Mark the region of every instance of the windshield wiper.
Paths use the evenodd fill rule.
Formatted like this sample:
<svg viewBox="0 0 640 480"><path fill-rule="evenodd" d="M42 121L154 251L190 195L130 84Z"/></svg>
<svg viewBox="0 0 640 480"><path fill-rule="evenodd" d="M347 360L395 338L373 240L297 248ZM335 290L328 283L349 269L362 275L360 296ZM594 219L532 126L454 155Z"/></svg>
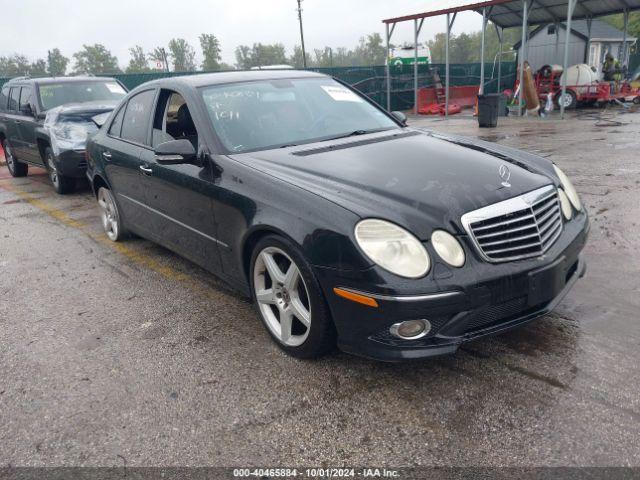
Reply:
<svg viewBox="0 0 640 480"><path fill-rule="evenodd" d="M327 139L328 141L357 136L363 135L368 133L372 133L376 131L377 130L365 130L359 129L361 130L356 130L346 134L341 135Z"/></svg>

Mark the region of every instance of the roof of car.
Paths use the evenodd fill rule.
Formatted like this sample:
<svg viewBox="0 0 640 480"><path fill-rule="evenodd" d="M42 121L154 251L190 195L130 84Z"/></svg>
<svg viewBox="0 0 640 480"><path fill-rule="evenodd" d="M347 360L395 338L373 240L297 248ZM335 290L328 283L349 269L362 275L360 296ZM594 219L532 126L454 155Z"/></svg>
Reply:
<svg viewBox="0 0 640 480"><path fill-rule="evenodd" d="M92 81L96 81L115 80L112 78L106 77L84 76L74 76L72 77L46 77L36 78L22 77L14 78L10 79L7 83L31 82L39 84L66 83L81 82Z"/></svg>
<svg viewBox="0 0 640 480"><path fill-rule="evenodd" d="M327 76L316 72L288 69L286 70L263 70L241 71L234 71L220 72L163 78L143 84L144 86L159 85L167 86L173 84L179 84L190 87L199 87L220 84L234 83L258 80L271 80L301 78L321 78Z"/></svg>

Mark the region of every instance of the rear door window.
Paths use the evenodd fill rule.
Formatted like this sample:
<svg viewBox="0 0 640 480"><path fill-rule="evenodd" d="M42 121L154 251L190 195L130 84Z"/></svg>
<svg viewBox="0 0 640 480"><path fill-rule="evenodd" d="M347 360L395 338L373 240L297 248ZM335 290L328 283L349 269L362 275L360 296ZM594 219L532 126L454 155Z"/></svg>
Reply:
<svg viewBox="0 0 640 480"><path fill-rule="evenodd" d="M23 87L21 91L20 99L19 104L19 110L22 111L24 107L33 103L32 100L32 88L30 87Z"/></svg>
<svg viewBox="0 0 640 480"><path fill-rule="evenodd" d="M17 111L18 109L19 100L20 92L20 87L13 87L11 89L9 101L9 108L7 108L11 111Z"/></svg>
<svg viewBox="0 0 640 480"><path fill-rule="evenodd" d="M109 129L108 134L116 137L120 137L123 118L126 105L119 110L114 119Z"/></svg>
<svg viewBox="0 0 640 480"><path fill-rule="evenodd" d="M150 121L155 97L155 90L148 90L131 97L127 105L122 124L121 138L140 144L147 145L148 143Z"/></svg>

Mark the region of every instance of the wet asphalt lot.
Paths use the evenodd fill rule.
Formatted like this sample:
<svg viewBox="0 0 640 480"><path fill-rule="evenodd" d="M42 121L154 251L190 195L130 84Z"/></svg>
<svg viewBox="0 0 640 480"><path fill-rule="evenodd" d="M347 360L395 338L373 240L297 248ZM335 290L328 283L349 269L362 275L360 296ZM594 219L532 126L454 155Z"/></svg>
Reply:
<svg viewBox="0 0 640 480"><path fill-rule="evenodd" d="M640 112L612 115L610 110L600 119L595 111L567 121L503 119L500 129L479 130L473 120L458 117L448 121L412 120L413 125L472 135L533 151L556 161L573 179L592 218L592 233L585 252L589 271L553 314L511 333L467 345L454 356L409 364L382 364L338 353L318 361L300 361L287 357L272 343L249 303L207 273L162 248L139 238L114 246L101 232L97 207L87 188L69 196L56 196L43 172L33 168L28 178L11 179L5 167L0 167L0 466L82 465L86 466L159 465L265 466L562 465L640 465L640 275L640 154Z"/></svg>

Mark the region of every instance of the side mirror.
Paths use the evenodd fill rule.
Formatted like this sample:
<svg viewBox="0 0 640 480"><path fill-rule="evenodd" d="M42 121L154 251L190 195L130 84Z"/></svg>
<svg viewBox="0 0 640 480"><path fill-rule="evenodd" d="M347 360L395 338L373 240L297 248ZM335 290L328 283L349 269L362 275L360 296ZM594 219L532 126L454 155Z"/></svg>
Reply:
<svg viewBox="0 0 640 480"><path fill-rule="evenodd" d="M23 115L32 117L34 116L34 112L30 104L26 104L21 107L20 111Z"/></svg>
<svg viewBox="0 0 640 480"><path fill-rule="evenodd" d="M197 154L193 145L189 140L183 139L179 139L162 143L155 147L156 160L158 164L165 165L169 165L191 163L196 159Z"/></svg>
<svg viewBox="0 0 640 480"><path fill-rule="evenodd" d="M407 117L406 116L403 112L399 111L394 111L390 113L394 118L404 126L406 126L407 121Z"/></svg>

